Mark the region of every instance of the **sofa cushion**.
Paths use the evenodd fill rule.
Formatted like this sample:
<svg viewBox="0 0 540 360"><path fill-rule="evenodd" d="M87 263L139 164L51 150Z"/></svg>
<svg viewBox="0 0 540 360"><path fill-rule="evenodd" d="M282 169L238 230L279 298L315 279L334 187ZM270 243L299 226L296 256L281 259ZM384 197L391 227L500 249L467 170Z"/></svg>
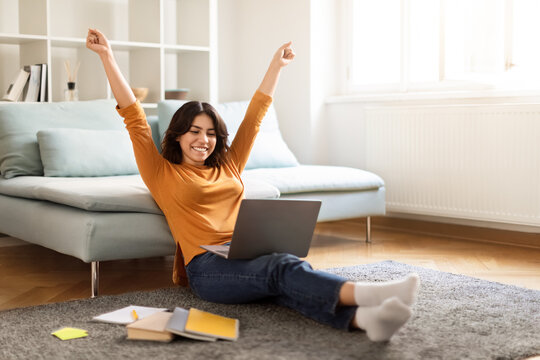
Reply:
<svg viewBox="0 0 540 360"><path fill-rule="evenodd" d="M299 164L296 158L284 141L281 135L275 109L272 104L264 118L247 163L245 169L261 168L259 167L269 168L298 166ZM233 139L243 119L249 104L248 100L247 101L232 102L215 105L216 109L226 124L229 134L229 143ZM182 106L186 101L176 100L165 100L158 104L159 125L161 137L163 137L172 117L178 108Z"/></svg>
<svg viewBox="0 0 540 360"><path fill-rule="evenodd" d="M318 200L322 202L318 217L318 222L328 221L332 221L370 216L385 215L385 186L376 189L359 191L332 191L286 194L281 195L281 199L290 200L302 199L305 200Z"/></svg>
<svg viewBox="0 0 540 360"><path fill-rule="evenodd" d="M83 177L106 176L138 174L138 170L131 141L127 130L99 130L77 129L50 129L38 131L37 135L38 143L45 176L72 177Z"/></svg>
<svg viewBox="0 0 540 360"><path fill-rule="evenodd" d="M153 199L149 191L139 175L128 175L124 176L100 177L85 178L81 177L74 177L70 178L58 177L24 176L8 179L0 179L0 194L39 200L45 200L78 208L91 211L114 211L145 212L157 214L161 214L161 211Z"/></svg>
<svg viewBox="0 0 540 360"><path fill-rule="evenodd" d="M133 212L142 212L156 214L163 214L155 202L146 186L139 175L127 175L125 176L97 177L88 178L80 177L62 177L22 176L10 179L0 179L0 194L16 197L49 201L90 211ZM244 181L247 198L279 198L279 191L270 184L254 179Z"/></svg>
<svg viewBox="0 0 540 360"><path fill-rule="evenodd" d="M120 130L124 128L124 124L115 109L115 102L111 100L94 100L88 101L45 103L12 103L0 104L0 172L5 179L23 175L44 175L36 135L39 130L54 128L76 128L91 129Z"/></svg>
<svg viewBox="0 0 540 360"><path fill-rule="evenodd" d="M255 179L248 179L242 178L242 182L244 183L245 191L245 198L250 199L262 199L271 198L276 199L280 197L280 193L278 189L272 185L264 181L259 180Z"/></svg>
<svg viewBox="0 0 540 360"><path fill-rule="evenodd" d="M258 180L265 181L278 188L281 194L334 191L369 190L373 190L384 186L384 181L378 176L370 172L354 168L333 166L303 165L293 167L268 169L264 168L248 170L244 171L243 178L253 180Z"/></svg>

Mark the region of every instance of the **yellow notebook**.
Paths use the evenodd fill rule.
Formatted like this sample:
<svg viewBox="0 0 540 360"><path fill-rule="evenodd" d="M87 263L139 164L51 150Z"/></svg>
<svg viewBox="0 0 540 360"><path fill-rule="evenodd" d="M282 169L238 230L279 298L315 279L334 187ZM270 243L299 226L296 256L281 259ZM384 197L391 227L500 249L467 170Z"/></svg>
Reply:
<svg viewBox="0 0 540 360"><path fill-rule="evenodd" d="M226 340L237 340L239 331L239 323L238 319L230 318L191 308L189 312L185 327L186 332L213 337Z"/></svg>

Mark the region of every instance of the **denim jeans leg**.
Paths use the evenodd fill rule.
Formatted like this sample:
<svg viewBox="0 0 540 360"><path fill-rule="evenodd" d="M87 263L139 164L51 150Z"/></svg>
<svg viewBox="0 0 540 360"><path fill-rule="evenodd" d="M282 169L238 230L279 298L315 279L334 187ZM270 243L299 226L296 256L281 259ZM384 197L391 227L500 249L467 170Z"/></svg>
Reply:
<svg viewBox="0 0 540 360"><path fill-rule="evenodd" d="M346 280L335 275L313 270L309 264L292 255L286 254L274 254L262 256L251 260L228 260L210 253L205 253L194 258L186 267L192 290L201 298L209 301L223 303L244 303L267 298L271 298L277 303L294 309L306 316L318 321L338 328L347 329L354 315L356 307L338 306L339 291Z"/></svg>

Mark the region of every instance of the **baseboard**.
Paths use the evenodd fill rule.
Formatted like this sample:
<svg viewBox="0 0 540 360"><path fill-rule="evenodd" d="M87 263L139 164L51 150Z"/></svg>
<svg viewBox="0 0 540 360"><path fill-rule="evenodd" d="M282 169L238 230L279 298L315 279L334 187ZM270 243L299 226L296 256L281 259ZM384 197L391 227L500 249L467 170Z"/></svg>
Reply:
<svg viewBox="0 0 540 360"><path fill-rule="evenodd" d="M377 228L383 228L413 233L438 236L482 242L534 248L540 248L540 233L525 232L464 225L404 218L385 216L372 218L372 227Z"/></svg>
<svg viewBox="0 0 540 360"><path fill-rule="evenodd" d="M513 223L506 223L495 221L484 221L465 218L455 218L422 214L402 213L386 211L386 217L392 217L404 219L418 220L423 221L440 223L460 225L474 227L495 229L502 230L507 230L517 232L536 233L540 233L540 226L536 226Z"/></svg>

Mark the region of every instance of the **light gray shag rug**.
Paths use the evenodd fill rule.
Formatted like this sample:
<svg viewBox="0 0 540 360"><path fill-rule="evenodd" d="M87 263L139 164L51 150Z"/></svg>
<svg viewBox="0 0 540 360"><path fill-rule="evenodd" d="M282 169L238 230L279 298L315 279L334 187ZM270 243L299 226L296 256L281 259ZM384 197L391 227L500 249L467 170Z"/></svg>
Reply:
<svg viewBox="0 0 540 360"><path fill-rule="evenodd" d="M266 302L240 305L225 305L209 303L198 299L187 289L175 288L66 302L0 312L0 359L242 359L454 359L517 359L540 354L540 291L536 291L407 265L391 261L326 270L356 281L381 281L399 278L411 272L418 272L422 282L413 317L388 343L372 343L362 331L345 332L319 324L292 311ZM240 336L237 342L220 341L211 343L179 338L170 343L143 342L126 340L125 326L91 322L92 317L130 304L171 308L177 306L197 308L240 319ZM51 332L65 326L87 329L90 336L80 339L62 341L52 336Z"/></svg>

